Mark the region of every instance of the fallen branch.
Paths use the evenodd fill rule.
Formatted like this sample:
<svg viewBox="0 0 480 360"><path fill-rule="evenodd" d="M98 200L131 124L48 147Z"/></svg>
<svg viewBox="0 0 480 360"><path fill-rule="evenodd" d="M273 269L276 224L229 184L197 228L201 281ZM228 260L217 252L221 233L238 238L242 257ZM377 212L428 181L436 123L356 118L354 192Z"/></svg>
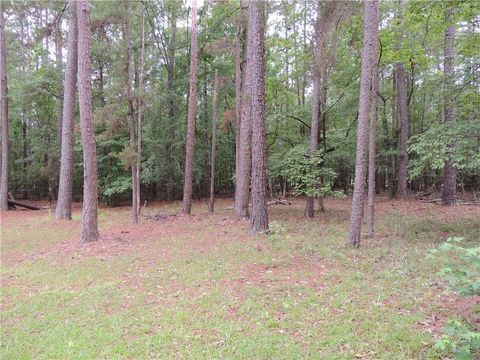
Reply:
<svg viewBox="0 0 480 360"><path fill-rule="evenodd" d="M154 220L158 221L167 220L168 218L172 218L178 216L175 214L168 214L160 213L160 212L156 214L149 214L141 215L139 216L143 219Z"/></svg>
<svg viewBox="0 0 480 360"><path fill-rule="evenodd" d="M8 201L8 205L11 206L17 206L25 208L31 210L41 210L46 208L43 208L28 204L18 201L9 199Z"/></svg>
<svg viewBox="0 0 480 360"><path fill-rule="evenodd" d="M267 204L268 206L273 205L289 205L293 204L289 201L287 200L276 199L269 201Z"/></svg>
<svg viewBox="0 0 480 360"><path fill-rule="evenodd" d="M275 199L268 202L267 201L267 206L278 205L292 205L291 201L279 199ZM225 207L221 209L224 210L232 210L235 208L233 207ZM250 202L249 207L253 206L252 205Z"/></svg>

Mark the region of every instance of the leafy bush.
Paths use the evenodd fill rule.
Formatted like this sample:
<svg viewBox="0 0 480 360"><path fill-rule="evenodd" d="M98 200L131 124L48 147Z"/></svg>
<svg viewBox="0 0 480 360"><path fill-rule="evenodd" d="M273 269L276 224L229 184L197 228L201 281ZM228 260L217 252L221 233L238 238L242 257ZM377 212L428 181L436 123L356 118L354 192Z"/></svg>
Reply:
<svg viewBox="0 0 480 360"><path fill-rule="evenodd" d="M440 258L443 263L443 267L439 273L447 282L455 292L463 296L476 295L480 295L480 243L472 247L465 246L463 238L454 237L450 238L437 249L431 250L430 256ZM434 347L442 351L447 351L455 353L456 359L473 359L480 350L480 333L457 320L450 320L444 328L442 337L437 341Z"/></svg>
<svg viewBox="0 0 480 360"><path fill-rule="evenodd" d="M409 152L412 157L409 163L409 178L412 180L436 171L443 171L446 162L449 158L461 176L478 174L480 167L480 147L478 141L480 125L479 121L473 121L466 123L459 123L452 129L443 124L433 126L425 132L411 137L409 141ZM455 147L448 146L453 142Z"/></svg>
<svg viewBox="0 0 480 360"><path fill-rule="evenodd" d="M473 359L475 355L480 349L480 333L471 329L467 326L459 321L451 319L443 329L444 334L435 344L433 347L443 352L454 352L456 359L463 360L468 360Z"/></svg>
<svg viewBox="0 0 480 360"><path fill-rule="evenodd" d="M306 145L302 144L292 148L284 156L273 159L274 164L270 167L274 176L279 176L286 177L292 189L294 195L304 195L313 197L336 196L342 196L342 192L332 190L332 185L337 175L332 169L323 166L323 160L324 154L322 150L316 151L312 156Z"/></svg>
<svg viewBox="0 0 480 360"><path fill-rule="evenodd" d="M443 261L443 267L439 273L449 284L453 291L463 296L474 295L480 295L480 245L469 247L464 245L464 238L454 237L449 239L438 248L430 251L433 256L438 255Z"/></svg>

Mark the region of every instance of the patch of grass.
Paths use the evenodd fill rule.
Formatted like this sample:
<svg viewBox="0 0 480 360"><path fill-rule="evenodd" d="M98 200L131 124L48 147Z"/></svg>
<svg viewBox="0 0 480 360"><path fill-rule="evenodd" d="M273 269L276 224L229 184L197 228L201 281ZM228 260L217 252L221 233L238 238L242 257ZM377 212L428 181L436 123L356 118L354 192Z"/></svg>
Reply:
<svg viewBox="0 0 480 360"><path fill-rule="evenodd" d="M328 359L433 359L439 356L431 346L431 335L418 329L418 322L425 318L436 289L427 285L435 281L435 269L426 259L426 254L439 238L430 232L445 231L453 234L474 231L478 223L474 218L466 217L444 224L431 213L428 219L411 219L408 214L390 211L378 215L378 230L380 243L366 241L360 249L345 248L348 220L344 210L329 209L327 201L327 210L312 221L304 219L301 207L273 208L270 217L276 222L274 234L270 236L246 237L244 223L236 222L218 226L230 214L221 210L214 216L196 216L192 222L181 220L168 222L168 229L176 232L150 236L135 241L135 248L107 256L84 251L80 248L71 253L56 252L2 265L1 332L0 355L2 359L123 358L294 359L317 358ZM56 223L50 215L2 230L2 250L40 254L45 244L54 245L79 232L79 223ZM99 218L102 230L130 224L129 208L101 209ZM147 228L158 226L153 222L138 224Z"/></svg>

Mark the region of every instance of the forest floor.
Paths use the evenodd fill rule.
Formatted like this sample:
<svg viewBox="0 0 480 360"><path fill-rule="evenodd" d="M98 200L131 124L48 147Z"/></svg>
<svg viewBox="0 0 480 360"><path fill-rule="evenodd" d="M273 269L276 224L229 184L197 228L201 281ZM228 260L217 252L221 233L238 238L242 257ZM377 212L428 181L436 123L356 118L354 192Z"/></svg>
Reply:
<svg viewBox="0 0 480 360"><path fill-rule="evenodd" d="M479 298L459 298L445 292L445 286L436 274L439 264L427 258L428 251L450 236L462 236L474 241L480 239L480 206L459 206L447 208L440 205L410 201L401 202L380 198L377 206L376 237L364 240L360 249L346 248L350 201L346 199L329 199L325 201L326 211L309 220L303 217L303 200L296 198L290 206L270 206L271 235L250 237L246 234L247 222L235 220L230 199L217 201L215 215L208 215L205 202L196 202L191 217L177 215L180 203L157 203L146 207L145 214L164 214L157 220L143 220L137 225L130 224L130 208L101 208L99 214L101 241L94 244L79 244L81 205L76 203L73 222L55 221L51 211L14 211L1 214L1 339L0 358L5 359L68 359L119 358L142 359L158 358L219 359L424 359L441 357L432 347L446 319L471 316L471 307Z"/></svg>

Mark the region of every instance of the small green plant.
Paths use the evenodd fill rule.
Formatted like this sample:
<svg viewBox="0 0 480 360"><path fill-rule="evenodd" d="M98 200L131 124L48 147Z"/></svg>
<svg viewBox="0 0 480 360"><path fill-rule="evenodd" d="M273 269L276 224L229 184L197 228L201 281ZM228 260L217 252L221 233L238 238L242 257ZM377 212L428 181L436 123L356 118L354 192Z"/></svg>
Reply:
<svg viewBox="0 0 480 360"><path fill-rule="evenodd" d="M461 360L473 359L480 349L480 333L471 329L466 325L456 320L449 320L443 330L444 334L435 342L434 348L443 352L451 352L455 353L455 358Z"/></svg>
<svg viewBox="0 0 480 360"><path fill-rule="evenodd" d="M450 238L437 249L431 250L430 255L431 258L438 258L444 263L439 273L456 293L462 296L480 295L480 244L468 248L464 243L464 238L455 237ZM444 328L442 337L436 341L434 347L443 352L454 352L456 359L472 359L479 354L480 348L480 333L474 329L469 328L467 325L457 320L450 320Z"/></svg>
<svg viewBox="0 0 480 360"><path fill-rule="evenodd" d="M448 283L452 289L461 296L476 295L480 295L480 245L469 247L465 245L464 238L456 237L450 238L437 249L431 250L431 256L438 257L443 261L443 266L439 273Z"/></svg>

